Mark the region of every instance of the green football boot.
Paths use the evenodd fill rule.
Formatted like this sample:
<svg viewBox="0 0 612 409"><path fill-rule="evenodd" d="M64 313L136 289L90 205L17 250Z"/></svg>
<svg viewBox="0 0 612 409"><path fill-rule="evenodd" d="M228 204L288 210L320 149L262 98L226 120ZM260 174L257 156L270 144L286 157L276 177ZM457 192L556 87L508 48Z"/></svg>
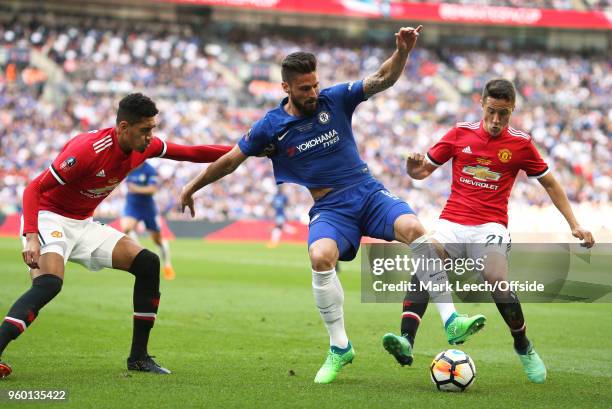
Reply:
<svg viewBox="0 0 612 409"><path fill-rule="evenodd" d="M315 383L326 384L333 382L336 378L342 367L352 362L355 356L355 352L350 342L348 346L349 347L348 351L344 353L338 353L333 348L329 351L326 359L324 363L317 373L314 380Z"/></svg>
<svg viewBox="0 0 612 409"><path fill-rule="evenodd" d="M402 336L398 336L392 333L388 333L383 336L382 340L383 346L387 352L393 356L401 366L407 365L411 365L413 361L412 347L410 343L406 338Z"/></svg>
<svg viewBox="0 0 612 409"><path fill-rule="evenodd" d="M466 315L458 315L456 314L448 320L450 321L446 326L446 333L449 344L454 345L462 344L473 334L479 331L484 327L486 319L484 315L479 314L469 317Z"/></svg>
<svg viewBox="0 0 612 409"><path fill-rule="evenodd" d="M526 373L529 380L534 383L540 384L545 382L547 374L546 368L544 363L537 353L534 349L531 343L526 354L521 354L517 352L517 354L523 366L524 372Z"/></svg>

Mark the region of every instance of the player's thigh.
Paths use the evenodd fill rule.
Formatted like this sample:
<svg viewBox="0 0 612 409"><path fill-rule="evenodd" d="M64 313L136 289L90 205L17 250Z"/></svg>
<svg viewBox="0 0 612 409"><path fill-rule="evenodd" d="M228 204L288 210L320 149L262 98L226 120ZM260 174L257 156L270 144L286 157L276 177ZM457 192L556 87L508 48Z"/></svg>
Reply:
<svg viewBox="0 0 612 409"><path fill-rule="evenodd" d="M138 223L138 219L135 218L131 216L123 216L120 222L121 230L126 233L133 231L136 227Z"/></svg>
<svg viewBox="0 0 612 409"><path fill-rule="evenodd" d="M361 240L361 233L358 226L354 221L343 218L337 215L333 216L319 213L320 216L315 218L313 222L308 226L308 252L311 262L315 266L320 267L320 264L326 264L333 261L334 266L337 260L348 261L354 259L359 249L359 244Z"/></svg>
<svg viewBox="0 0 612 409"><path fill-rule="evenodd" d="M507 261L511 243L510 235L506 227L497 223L486 223L486 224L475 226L466 226L469 230L471 238L470 242L467 246L468 250L468 257L476 261L480 260L484 264L483 277L484 279L491 282L507 280L508 270L508 265Z"/></svg>
<svg viewBox="0 0 612 409"><path fill-rule="evenodd" d="M397 240L408 244L417 238L425 234L425 230L419 221L411 207L406 202L384 189L375 192L367 198L367 201L361 215L363 233L368 236L389 241Z"/></svg>
<svg viewBox="0 0 612 409"><path fill-rule="evenodd" d="M45 211L40 211L38 217L38 237L41 248L40 247L39 269L30 269L31 278L46 274L53 274L63 279L66 262L72 251L75 245L75 237L79 235L83 228L80 220L72 220L51 212ZM20 234L24 247L26 242L22 234ZM21 232L23 228L23 217L22 223Z"/></svg>
<svg viewBox="0 0 612 409"><path fill-rule="evenodd" d="M51 274L57 276L63 280L65 271L65 261L63 256L55 252L46 252L40 256L38 264L40 268L36 269L30 269L30 274L32 279L44 275Z"/></svg>
<svg viewBox="0 0 612 409"><path fill-rule="evenodd" d="M485 254L484 263L483 262L484 268L482 274L483 279L488 282L493 283L508 280L508 261L506 255L498 252L490 252Z"/></svg>
<svg viewBox="0 0 612 409"><path fill-rule="evenodd" d="M77 244L73 250L69 260L82 265L91 271L97 271L103 268L113 268L113 255L116 244L125 237L125 234L117 230L110 226L89 220L88 221L87 227L79 239Z"/></svg>
<svg viewBox="0 0 612 409"><path fill-rule="evenodd" d="M124 236L112 247L112 267L119 270L128 271L132 265L134 260L139 253L143 250L142 246L128 236Z"/></svg>
<svg viewBox="0 0 612 409"><path fill-rule="evenodd" d="M443 219L438 219L435 224L432 232L431 233L431 239L440 244L444 248L446 255L452 258L460 258L467 257L467 250L466 239L464 236L464 230L465 226Z"/></svg>
<svg viewBox="0 0 612 409"><path fill-rule="evenodd" d="M144 208L141 215L141 219L144 223L147 230L152 231L161 232L161 220L155 208L153 206L148 208Z"/></svg>

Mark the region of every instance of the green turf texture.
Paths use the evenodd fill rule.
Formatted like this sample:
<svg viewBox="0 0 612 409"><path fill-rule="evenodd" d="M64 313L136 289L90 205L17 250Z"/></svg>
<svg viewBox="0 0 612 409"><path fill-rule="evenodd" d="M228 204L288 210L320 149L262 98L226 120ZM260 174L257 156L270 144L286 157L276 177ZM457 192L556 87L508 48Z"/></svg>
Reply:
<svg viewBox="0 0 612 409"><path fill-rule="evenodd" d="M131 340L131 300L133 277L128 273L110 270L92 273L70 262L62 293L43 310L34 324L4 352L3 358L14 367L11 377L0 381L0 391L27 389L68 389L68 403L0 403L2 407L31 408L145 408L260 407L264 408L333 407L368 408L376 407L445 408L611 407L612 397L612 304L524 304L529 336L548 367L548 382L543 385L529 384L512 349L512 339L493 304L460 304L460 313L486 313L488 320L485 329L460 348L472 356L477 368L476 382L465 394L437 392L429 378L428 366L436 353L449 348L435 306L430 306L421 326L415 347L414 366L401 368L380 344L383 333L399 331L400 304L360 304L359 261L344 264L340 277L345 289L345 315L347 331L357 353L354 363L344 368L335 384L315 385L312 379L325 357L329 340L314 304L310 286L311 276L305 245L285 245L269 250L262 244L207 243L199 240L177 240L171 244L177 280L163 283L159 316L151 338L150 353L175 373L169 376L128 373L124 367ZM20 256L20 244L17 239L0 239L0 315L4 315L17 297L29 287L29 276Z"/></svg>

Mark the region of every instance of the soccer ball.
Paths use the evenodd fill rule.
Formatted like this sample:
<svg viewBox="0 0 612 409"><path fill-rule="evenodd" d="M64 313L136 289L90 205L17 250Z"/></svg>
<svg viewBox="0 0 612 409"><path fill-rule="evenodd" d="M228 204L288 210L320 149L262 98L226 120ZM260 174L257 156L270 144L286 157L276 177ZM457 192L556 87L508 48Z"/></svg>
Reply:
<svg viewBox="0 0 612 409"><path fill-rule="evenodd" d="M467 354L459 350L451 349L439 353L434 359L430 367L430 371L431 379L438 389L442 391L464 392L471 384L472 385L476 375L476 369L473 361Z"/></svg>

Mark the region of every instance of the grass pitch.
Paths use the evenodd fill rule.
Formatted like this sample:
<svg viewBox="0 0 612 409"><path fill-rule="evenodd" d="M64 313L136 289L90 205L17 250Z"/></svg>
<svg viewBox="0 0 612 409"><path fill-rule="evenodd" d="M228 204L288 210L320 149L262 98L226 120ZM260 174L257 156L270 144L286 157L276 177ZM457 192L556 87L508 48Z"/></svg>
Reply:
<svg viewBox="0 0 612 409"><path fill-rule="evenodd" d="M344 264L340 277L345 289L345 314L347 330L357 353L354 363L343 370L335 384L315 385L312 379L325 357L329 340L314 304L310 284L311 280L305 245L284 245L271 251L262 244L212 244L197 240L179 240L171 243L177 280L163 283L159 317L151 336L150 352L174 374L167 376L128 373L124 366L131 340L131 298L133 278L130 274L112 270L91 273L73 263L68 264L63 292L41 312L36 322L4 352L3 358L14 367L11 377L0 381L0 391L67 389L68 403L2 403L2 407L115 408L290 407L348 407L355 408L390 407L438 408L443 407L498 408L549 407L553 408L608 407L612 397L612 304L524 304L529 336L549 368L548 382L543 385L529 384L512 349L512 340L494 304L459 304L460 312L487 314L488 322L485 330L460 348L473 357L478 371L475 383L465 394L438 393L429 379L428 366L436 353L448 348L436 309L431 305L418 333L414 366L401 368L381 347L381 336L388 331L398 332L401 306L396 304L360 304L359 261ZM0 315L4 315L15 300L29 287L29 278L21 257L18 239L0 239Z"/></svg>

